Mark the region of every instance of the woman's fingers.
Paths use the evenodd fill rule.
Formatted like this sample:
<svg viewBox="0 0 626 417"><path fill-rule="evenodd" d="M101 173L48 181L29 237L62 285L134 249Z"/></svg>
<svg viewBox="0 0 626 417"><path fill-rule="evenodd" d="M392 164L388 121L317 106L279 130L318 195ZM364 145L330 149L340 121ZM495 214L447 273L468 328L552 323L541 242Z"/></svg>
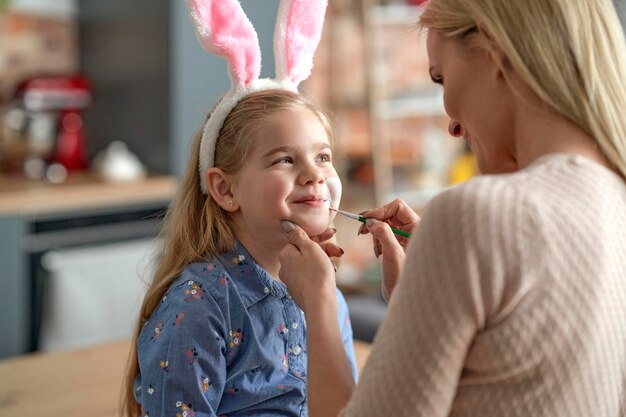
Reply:
<svg viewBox="0 0 626 417"><path fill-rule="evenodd" d="M338 245L328 242L330 243L321 243L320 246L325 253L330 257L335 257L339 258L339 257L343 256L344 252Z"/></svg>
<svg viewBox="0 0 626 417"><path fill-rule="evenodd" d="M286 234L290 244L292 245L300 252L312 242L311 240L302 229L293 223L289 221L283 220L281 225Z"/></svg>
<svg viewBox="0 0 626 417"><path fill-rule="evenodd" d="M357 235L361 235L368 234L369 232L366 226L366 224L361 224L361 226L359 227Z"/></svg>
<svg viewBox="0 0 626 417"><path fill-rule="evenodd" d="M280 265L279 277L286 285L290 294L305 312L309 309L315 309L320 300L334 297L335 286L334 273L334 266L328 256L328 251L332 253L342 252L338 247L327 244L323 247L309 238L302 228L289 221L283 221L282 226L289 241L279 254Z"/></svg>
<svg viewBox="0 0 626 417"><path fill-rule="evenodd" d="M377 257L382 256L382 267L383 273L382 292L385 299L388 300L400 277L405 260L405 256L404 247L397 241L396 237L388 224L384 222L373 219L368 219L367 224L368 228L374 239L374 252Z"/></svg>
<svg viewBox="0 0 626 417"><path fill-rule="evenodd" d="M340 257L345 253L337 244L330 242L325 242L334 236L336 232L336 228L329 228L321 234L316 236L308 237L312 242L317 243L326 254L330 257ZM303 244L297 242L304 242L304 244L308 244L307 239L304 238L304 231L298 227L298 228L302 232L293 232L296 234L289 234L292 229L292 225L296 227L292 222L285 221L283 228L287 234L288 238L292 244L297 247ZM292 243L291 239L294 239Z"/></svg>
<svg viewBox="0 0 626 417"><path fill-rule="evenodd" d="M379 208L369 210L360 214L364 217L369 218L374 218L388 223L392 226L408 232L412 232L419 222L420 218L412 208L402 200L396 199L390 203Z"/></svg>
<svg viewBox="0 0 626 417"><path fill-rule="evenodd" d="M334 236L336 232L336 229L334 228L329 227L321 234L320 235L311 237L311 240L318 243L320 242L324 242Z"/></svg>

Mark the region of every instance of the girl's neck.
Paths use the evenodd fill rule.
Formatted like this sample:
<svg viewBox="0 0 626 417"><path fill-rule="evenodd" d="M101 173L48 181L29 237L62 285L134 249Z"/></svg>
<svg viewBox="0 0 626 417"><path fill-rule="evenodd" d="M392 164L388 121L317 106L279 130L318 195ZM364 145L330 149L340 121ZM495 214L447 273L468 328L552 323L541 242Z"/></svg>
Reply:
<svg viewBox="0 0 626 417"><path fill-rule="evenodd" d="M285 242L273 244L266 239L257 239L247 234L236 233L236 236L240 243L244 246L255 262L268 272L273 279L280 281L278 273L280 269L279 254Z"/></svg>

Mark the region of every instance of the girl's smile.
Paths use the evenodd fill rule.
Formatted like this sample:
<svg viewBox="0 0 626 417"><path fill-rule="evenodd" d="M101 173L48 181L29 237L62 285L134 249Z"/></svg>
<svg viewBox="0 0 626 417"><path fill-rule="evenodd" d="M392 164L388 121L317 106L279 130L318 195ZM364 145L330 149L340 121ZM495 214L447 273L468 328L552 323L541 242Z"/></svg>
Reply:
<svg viewBox="0 0 626 417"><path fill-rule="evenodd" d="M257 130L253 145L241 170L237 175L233 187L234 197L240 209L232 214L237 238L245 244L253 235L257 240L261 235L266 244L280 246L284 245L284 234L281 227L281 220L288 220L300 226L311 236L319 235L327 229L333 216L328 209L330 204L326 179L337 176L332 160L332 148L329 135L317 115L307 109L281 111L266 121Z"/></svg>
<svg viewBox="0 0 626 417"><path fill-rule="evenodd" d="M328 205L328 199L324 195L318 194L307 195L296 199L292 202L296 204L301 204L306 206L319 207L323 207Z"/></svg>

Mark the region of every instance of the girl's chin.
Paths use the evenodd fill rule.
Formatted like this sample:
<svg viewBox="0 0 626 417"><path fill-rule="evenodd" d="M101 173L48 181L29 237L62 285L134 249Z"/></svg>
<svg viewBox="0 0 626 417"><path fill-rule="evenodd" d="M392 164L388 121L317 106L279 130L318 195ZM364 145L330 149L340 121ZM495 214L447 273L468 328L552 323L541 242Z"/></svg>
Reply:
<svg viewBox="0 0 626 417"><path fill-rule="evenodd" d="M295 220L294 222L300 226L307 234L309 236L316 236L321 234L328 229L330 223L329 219L326 221L309 221L303 222L305 221L300 221Z"/></svg>

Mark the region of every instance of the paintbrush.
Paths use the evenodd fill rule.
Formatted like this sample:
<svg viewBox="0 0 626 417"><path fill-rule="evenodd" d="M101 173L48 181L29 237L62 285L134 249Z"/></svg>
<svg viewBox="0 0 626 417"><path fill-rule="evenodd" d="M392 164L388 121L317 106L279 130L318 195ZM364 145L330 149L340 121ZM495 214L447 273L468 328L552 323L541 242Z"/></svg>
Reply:
<svg viewBox="0 0 626 417"><path fill-rule="evenodd" d="M366 218L357 214L356 214L341 210L330 207L330 210L332 210L347 217L358 221L364 223L366 223ZM411 237L411 234L409 233L392 227L391 229L393 233L409 238Z"/></svg>

